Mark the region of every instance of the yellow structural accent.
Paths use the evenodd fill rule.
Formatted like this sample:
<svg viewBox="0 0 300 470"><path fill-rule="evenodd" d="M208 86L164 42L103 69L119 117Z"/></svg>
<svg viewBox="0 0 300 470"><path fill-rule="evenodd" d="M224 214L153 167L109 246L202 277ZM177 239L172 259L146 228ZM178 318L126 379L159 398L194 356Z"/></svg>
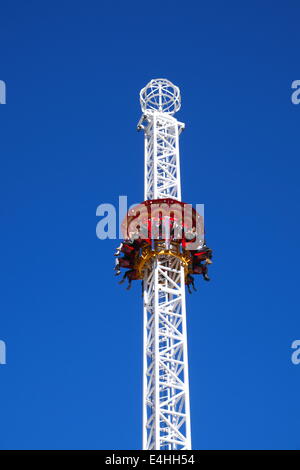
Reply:
<svg viewBox="0 0 300 470"><path fill-rule="evenodd" d="M189 271L190 257L187 253L182 253L177 249L175 250L171 248L167 249L163 247L158 245L153 251L151 248L147 247L142 250L142 253L137 259L134 267L137 271L141 280L144 276L144 271L149 265L151 259L161 255L175 257L181 261L181 263L185 270L185 277Z"/></svg>

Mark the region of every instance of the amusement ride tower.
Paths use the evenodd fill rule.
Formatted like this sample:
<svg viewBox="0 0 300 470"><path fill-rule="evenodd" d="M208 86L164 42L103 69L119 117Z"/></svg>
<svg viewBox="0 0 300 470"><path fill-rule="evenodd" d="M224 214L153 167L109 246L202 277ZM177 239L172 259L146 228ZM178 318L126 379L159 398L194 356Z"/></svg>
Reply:
<svg viewBox="0 0 300 470"><path fill-rule="evenodd" d="M211 262L211 251L205 246L203 220L192 207L181 202L181 192L179 146L179 136L185 126L173 116L181 107L180 89L165 79L154 79L140 93L142 116L138 124L138 130L144 130L145 172L144 176L145 190L143 203L129 210L123 225L123 231L125 240L118 250L117 256L122 250L125 254L117 266L132 268L123 275L130 281L140 279L143 283L144 322L143 334L143 449L174 450L191 449L191 432L187 340L185 284L190 284L193 274L201 274L208 280L206 265Z"/></svg>

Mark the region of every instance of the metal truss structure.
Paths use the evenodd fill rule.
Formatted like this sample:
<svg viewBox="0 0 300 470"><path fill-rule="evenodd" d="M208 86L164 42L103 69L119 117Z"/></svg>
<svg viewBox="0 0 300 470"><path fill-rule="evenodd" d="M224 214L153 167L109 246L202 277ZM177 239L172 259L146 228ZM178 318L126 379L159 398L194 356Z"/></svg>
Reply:
<svg viewBox="0 0 300 470"><path fill-rule="evenodd" d="M189 394L185 293L184 269L179 259L170 256L162 255L152 259L144 277L144 333L143 408L143 449L148 450L155 449L160 450L191 449L190 411ZM143 113L137 129L143 129L145 134L145 199L161 199L167 197L181 201L180 163L179 158L179 136L185 125L172 116L180 107L180 93L178 88L165 79L152 80L139 94ZM159 243L162 248L165 241L160 239Z"/></svg>

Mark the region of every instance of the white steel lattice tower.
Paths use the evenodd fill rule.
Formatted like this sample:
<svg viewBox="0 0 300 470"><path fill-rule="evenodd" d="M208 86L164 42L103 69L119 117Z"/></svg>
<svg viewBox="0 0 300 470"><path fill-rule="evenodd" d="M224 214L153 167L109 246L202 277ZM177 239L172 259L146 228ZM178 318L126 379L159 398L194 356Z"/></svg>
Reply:
<svg viewBox="0 0 300 470"><path fill-rule="evenodd" d="M150 265L145 271L144 282L144 331L143 407L143 449L149 450L154 449L162 450L191 449L190 411L187 344L185 285L184 270L179 259L165 255L160 255L152 259ZM145 200L153 200L169 198L181 201L180 164L179 157L179 136L185 125L172 116L180 109L180 89L165 79L154 79L140 93L140 100L143 114L138 125L138 129L143 129L145 137Z"/></svg>

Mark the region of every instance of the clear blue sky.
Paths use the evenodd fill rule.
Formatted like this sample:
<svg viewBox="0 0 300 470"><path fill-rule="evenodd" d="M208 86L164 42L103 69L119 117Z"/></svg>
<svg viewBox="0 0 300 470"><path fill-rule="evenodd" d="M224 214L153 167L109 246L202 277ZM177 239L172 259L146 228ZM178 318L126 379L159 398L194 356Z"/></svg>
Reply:
<svg viewBox="0 0 300 470"><path fill-rule="evenodd" d="M96 207L103 202L117 204L119 195L127 195L130 203L143 200L143 136L134 128L140 116L138 92L151 78L166 77L182 88L182 108L177 117L187 124L181 139L181 158L183 201L205 204L207 241L215 249L210 283L203 284L197 277L198 292L187 298L193 448L198 449L299 449L300 407L299 403L300 367L291 363L291 341L300 338L299 303L299 146L300 105L291 104L291 82L299 78L300 9L298 1L154 2L40 1L1 2L0 79L7 82L7 104L0 107L1 157L1 255L0 338L7 343L7 364L0 366L0 449L137 449L141 448L142 348L142 301L138 284L128 293L113 276L113 254L117 241L96 239Z"/></svg>

